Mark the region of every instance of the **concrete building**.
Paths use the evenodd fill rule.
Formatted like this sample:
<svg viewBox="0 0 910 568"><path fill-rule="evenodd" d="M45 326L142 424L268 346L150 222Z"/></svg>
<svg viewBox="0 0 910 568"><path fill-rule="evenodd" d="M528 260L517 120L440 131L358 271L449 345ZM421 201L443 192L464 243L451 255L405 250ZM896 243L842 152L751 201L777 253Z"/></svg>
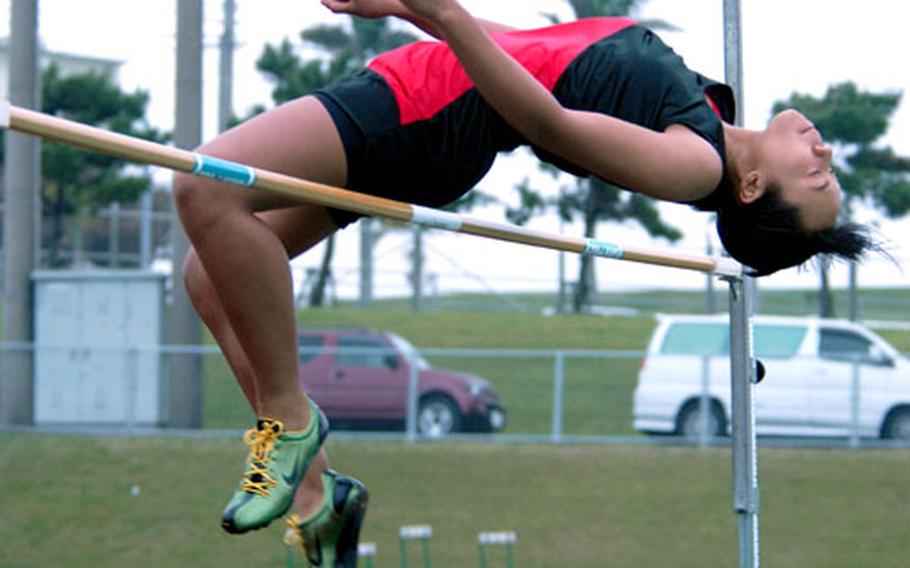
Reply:
<svg viewBox="0 0 910 568"><path fill-rule="evenodd" d="M100 73L109 76L115 84L119 82L119 70L123 62L116 60L85 56L67 53L62 53L42 50L40 65L44 68L52 63L56 64L63 75L67 75L90 72ZM7 98L9 93L9 38L0 38L0 97Z"/></svg>

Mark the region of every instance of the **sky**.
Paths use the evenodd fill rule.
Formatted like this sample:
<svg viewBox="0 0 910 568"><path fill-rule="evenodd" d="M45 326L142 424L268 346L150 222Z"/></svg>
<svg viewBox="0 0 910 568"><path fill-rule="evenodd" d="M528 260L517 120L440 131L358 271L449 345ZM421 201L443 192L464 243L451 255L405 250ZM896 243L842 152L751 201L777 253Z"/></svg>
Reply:
<svg viewBox="0 0 910 568"><path fill-rule="evenodd" d="M742 0L744 97L741 103L745 128L762 129L771 116L771 104L796 92L822 96L829 85L849 80L872 92L910 92L910 77L904 60L910 49L903 2L896 0L866 0L859 11L855 2L824 0ZM157 128L174 129L174 66L176 3L172 0L40 0L40 35L47 49L122 61L121 80L125 90L144 89L150 93L149 119ZM554 289L559 256L554 252L436 231L428 241L428 271L438 274L438 290L465 289L506 291L524 289ZM255 103L270 104L270 86L255 70L255 61L267 43L276 44L286 37L296 42L300 30L313 24L344 21L323 8L317 0L237 0L234 109L240 115ZM722 81L724 74L722 0L646 0L635 18L660 19L680 29L659 34L697 71ZM598 285L604 289L703 287L705 275L611 261L597 262ZM542 12L571 18L566 3L560 0L463 0L462 4L477 16L525 28L546 25ZM204 140L215 136L217 119L218 43L223 21L223 0L205 0ZM515 198L511 188L527 175L550 194L557 191L556 182L536 172L535 161L523 152L501 159L479 186L506 201ZM408 236L394 232L377 243L377 295L399 293L406 287ZM707 241L717 244L707 216L680 205L661 204L663 218L685 232L684 239L672 246L686 252L704 252ZM339 234L335 269L341 296L353 295L357 285L358 231L353 227ZM910 264L907 246L910 220L888 221L872 210L860 210L858 219L875 225L896 259ZM910 283L908 273L884 258L873 258L859 269L860 286L905 286ZM598 239L661 249L669 246L630 224L601 224ZM910 104L904 99L884 140L900 154L910 155ZM814 287L819 279L815 271L788 270L761 281L764 287ZM581 236L581 225L560 226L554 217L533 220L531 228ZM0 37L9 34L10 0L0 0ZM317 265L322 252L315 249L294 264L301 271ZM501 206L476 210L470 215L504 222ZM836 267L831 276L835 286L847 285L846 269ZM565 258L569 278L577 273L577 258Z"/></svg>

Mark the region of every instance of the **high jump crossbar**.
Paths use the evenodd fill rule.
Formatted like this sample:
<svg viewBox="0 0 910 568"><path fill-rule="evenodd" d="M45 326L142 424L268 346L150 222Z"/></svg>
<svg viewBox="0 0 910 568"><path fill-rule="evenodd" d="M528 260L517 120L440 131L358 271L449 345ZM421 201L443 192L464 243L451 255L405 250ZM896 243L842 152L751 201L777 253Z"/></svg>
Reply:
<svg viewBox="0 0 910 568"><path fill-rule="evenodd" d="M669 251L627 246L605 241L552 234L503 223L497 223L421 206L368 195L167 146L11 105L8 101L0 100L0 127L135 162L148 164L240 185L264 190L290 198L386 219L532 246L593 256L696 271L737 279L743 276L743 267L731 258L688 254Z"/></svg>

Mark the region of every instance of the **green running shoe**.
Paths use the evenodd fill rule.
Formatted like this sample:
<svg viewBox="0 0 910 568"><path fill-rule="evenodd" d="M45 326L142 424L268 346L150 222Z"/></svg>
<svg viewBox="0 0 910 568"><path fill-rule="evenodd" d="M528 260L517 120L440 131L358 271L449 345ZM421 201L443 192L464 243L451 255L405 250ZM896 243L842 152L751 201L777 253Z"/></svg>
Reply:
<svg viewBox="0 0 910 568"><path fill-rule="evenodd" d="M331 470L326 470L322 476L324 495L323 505L315 514L306 520L302 520L295 514L285 519L289 527L284 536L284 543L290 547L302 546L309 565L314 568L353 568L357 567L359 534L365 516L368 503L368 492L364 484L353 478L341 475Z"/></svg>
<svg viewBox="0 0 910 568"><path fill-rule="evenodd" d="M267 526L271 521L284 515L292 505L296 491L310 463L317 453L328 433L328 421L314 402L310 401L312 421L306 431L300 432L286 432L282 421L264 418L258 420L256 428L248 430L244 435L244 443L250 446L250 453L239 489L225 508L222 518L222 528L232 534L240 534Z"/></svg>

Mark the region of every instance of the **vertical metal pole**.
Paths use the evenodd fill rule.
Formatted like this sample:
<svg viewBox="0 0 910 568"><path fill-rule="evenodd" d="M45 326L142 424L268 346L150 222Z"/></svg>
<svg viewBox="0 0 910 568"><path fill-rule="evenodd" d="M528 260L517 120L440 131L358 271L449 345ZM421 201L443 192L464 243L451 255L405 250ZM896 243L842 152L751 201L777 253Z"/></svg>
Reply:
<svg viewBox="0 0 910 568"><path fill-rule="evenodd" d="M724 22L725 75L725 81L732 89L737 107L736 125L741 126L743 122L744 101L742 80L742 55L741 12L739 0L723 0Z"/></svg>
<svg viewBox="0 0 910 568"><path fill-rule="evenodd" d="M147 269L150 265L152 261L152 190L150 189L142 194L140 202L140 268Z"/></svg>
<svg viewBox="0 0 910 568"><path fill-rule="evenodd" d="M220 69L219 86L218 132L226 130L233 113L233 63L235 44L235 17L236 7L235 0L225 0L223 6L224 14L223 31L219 46L220 59L219 64Z"/></svg>
<svg viewBox="0 0 910 568"><path fill-rule="evenodd" d="M418 433L417 417L418 411L419 385L419 371L415 355L409 355L406 362L409 366L409 373L407 403L406 428L406 436L408 441L416 441Z"/></svg>
<svg viewBox="0 0 910 568"><path fill-rule="evenodd" d="M72 265L76 267L82 267L89 261L86 254L85 238L86 228L89 222L89 209L85 206L80 206L76 214L75 227L72 242L72 249L71 253ZM52 265L55 261L52 257L51 261Z"/></svg>
<svg viewBox="0 0 910 568"><path fill-rule="evenodd" d="M567 303L566 268L565 258L566 254L563 250L558 253L558 285L556 311L559 315L566 313ZM558 198L560 205L563 201L564 197L564 190L560 185ZM560 215L559 222L559 233L564 234L564 222Z"/></svg>
<svg viewBox="0 0 910 568"><path fill-rule="evenodd" d="M849 446L854 449L859 448L860 444L859 430L861 395L860 384L861 360L859 355L856 355L852 363L851 388L851 424L849 442Z"/></svg>
<svg viewBox="0 0 910 568"><path fill-rule="evenodd" d="M552 429L551 439L555 443L560 442L562 437L563 414L564 394L565 356L564 352L560 351L555 354L554 365L553 400Z"/></svg>
<svg viewBox="0 0 910 568"><path fill-rule="evenodd" d="M752 343L751 316L757 294L753 278L730 280L731 371L733 457L733 499L739 527L739 568L757 568L760 564L759 535L759 499L757 453L753 393L756 369ZM738 126L743 126L744 97L742 63L742 21L740 0L723 0L725 68L725 80L732 88L738 109L736 120Z"/></svg>
<svg viewBox="0 0 910 568"><path fill-rule="evenodd" d="M109 208L109 264L110 268L116 268L119 266L120 246L120 218L121 208L119 202L112 202Z"/></svg>
<svg viewBox="0 0 910 568"><path fill-rule="evenodd" d="M412 280L412 311L418 313L422 310L423 298L424 294L423 289L424 267L423 239L425 228L419 225L414 225L412 229L413 241L411 282Z"/></svg>
<svg viewBox="0 0 910 568"><path fill-rule="evenodd" d="M139 363L138 365L139 351L135 348L128 348L125 353L125 368L127 383L126 387L127 393L127 408L126 427L129 435L133 435L137 421L139 388L138 384L139 376Z"/></svg>
<svg viewBox="0 0 910 568"><path fill-rule="evenodd" d="M858 284L858 269L857 262L851 261L849 265L848 311L848 317L849 321L857 321L859 317Z"/></svg>
<svg viewBox="0 0 910 568"><path fill-rule="evenodd" d="M759 495L753 390L756 366L753 352L751 315L748 306L747 287L741 279L730 280L730 305L732 418L733 492L734 510L738 517L740 568L756 568L760 565L759 542Z"/></svg>
<svg viewBox="0 0 910 568"><path fill-rule="evenodd" d="M710 364L710 355L704 353L701 357L701 393L699 401L699 420L698 445L700 449L706 449L709 444L709 439L714 435L709 430L710 419L709 416L710 411L709 400Z"/></svg>
<svg viewBox="0 0 910 568"><path fill-rule="evenodd" d="M359 221L360 229L360 297L359 302L361 307L369 307L373 298L373 221L372 217L364 217Z"/></svg>
<svg viewBox="0 0 910 568"><path fill-rule="evenodd" d="M33 338L32 311L34 298L31 278L40 245L36 235L37 196L40 189L40 141L34 137L10 131L5 131L5 167L3 232L3 340L10 342L31 342ZM26 108L38 110L40 106L40 79L38 69L38 0L12 0L10 16L9 81L9 97L12 104ZM0 378L0 421L4 424L31 424L33 420L34 388L32 354L26 350L9 350L4 353Z"/></svg>

